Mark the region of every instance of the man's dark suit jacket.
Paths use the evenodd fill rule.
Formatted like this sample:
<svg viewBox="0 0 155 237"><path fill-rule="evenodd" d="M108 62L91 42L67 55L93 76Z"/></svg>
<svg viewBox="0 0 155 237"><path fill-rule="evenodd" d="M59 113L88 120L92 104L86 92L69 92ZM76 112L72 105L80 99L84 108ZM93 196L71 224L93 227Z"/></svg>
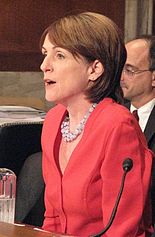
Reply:
<svg viewBox="0 0 155 237"><path fill-rule="evenodd" d="M150 115L145 129L144 132L148 145L148 146L154 153L155 155L155 105ZM152 206L153 222L155 225L155 159L153 160L152 173L152 186L151 190Z"/></svg>
<svg viewBox="0 0 155 237"><path fill-rule="evenodd" d="M146 138L149 149L151 149L154 153L155 155L155 105L150 115L144 131L144 134ZM154 224L155 222L155 160L154 158L152 169L152 185L151 192L152 206L153 222ZM126 103L125 105L129 110L130 108L130 103ZM155 235L153 236L155 237Z"/></svg>

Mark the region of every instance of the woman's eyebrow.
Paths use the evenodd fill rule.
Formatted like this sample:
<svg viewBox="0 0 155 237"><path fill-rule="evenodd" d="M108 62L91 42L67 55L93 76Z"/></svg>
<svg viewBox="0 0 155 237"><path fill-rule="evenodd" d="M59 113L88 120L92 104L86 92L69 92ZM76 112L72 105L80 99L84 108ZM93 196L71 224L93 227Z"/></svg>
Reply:
<svg viewBox="0 0 155 237"><path fill-rule="evenodd" d="M41 50L44 51L46 51L46 48L42 46Z"/></svg>
<svg viewBox="0 0 155 237"><path fill-rule="evenodd" d="M53 46L52 48L53 50L57 48L61 48L58 46ZM44 51L48 50L43 46L42 45L42 50L46 50Z"/></svg>

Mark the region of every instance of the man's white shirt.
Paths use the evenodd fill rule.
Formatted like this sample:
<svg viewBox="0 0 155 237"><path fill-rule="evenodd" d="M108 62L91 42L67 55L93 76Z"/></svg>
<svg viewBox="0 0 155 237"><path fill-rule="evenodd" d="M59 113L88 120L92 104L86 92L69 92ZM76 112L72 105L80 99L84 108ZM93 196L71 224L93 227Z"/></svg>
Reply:
<svg viewBox="0 0 155 237"><path fill-rule="evenodd" d="M146 125L148 121L148 119L151 113L153 108L155 105L155 98L153 99L138 109L131 104L130 109L131 114L134 110L137 110L138 115L139 119L139 124L143 132L144 132Z"/></svg>

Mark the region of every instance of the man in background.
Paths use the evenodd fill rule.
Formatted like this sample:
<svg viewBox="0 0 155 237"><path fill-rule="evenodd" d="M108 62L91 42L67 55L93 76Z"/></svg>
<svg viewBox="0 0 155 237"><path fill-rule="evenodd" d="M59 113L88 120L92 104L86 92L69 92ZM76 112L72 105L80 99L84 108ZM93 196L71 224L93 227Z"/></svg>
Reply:
<svg viewBox="0 0 155 237"><path fill-rule="evenodd" d="M146 36L142 36L130 41L126 44L127 56L126 64L125 64L121 79L121 86L123 91L124 97L127 101L129 101L126 105L132 113L136 111L138 116L137 117L140 126L146 138L149 147L155 154L155 36L147 35ZM152 192L153 214L153 221L155 224L155 163L153 164L152 187Z"/></svg>

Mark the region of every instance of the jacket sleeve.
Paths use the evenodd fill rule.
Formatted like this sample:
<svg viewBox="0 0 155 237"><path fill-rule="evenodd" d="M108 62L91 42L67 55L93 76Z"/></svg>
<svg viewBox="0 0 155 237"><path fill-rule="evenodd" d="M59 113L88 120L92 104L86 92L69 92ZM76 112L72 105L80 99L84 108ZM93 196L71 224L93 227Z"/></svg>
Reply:
<svg viewBox="0 0 155 237"><path fill-rule="evenodd" d="M116 215L113 222L111 226L104 236L104 237L108 237L117 236L121 237L150 236L145 233L150 232L151 224L151 215L149 201L148 201L150 181L152 160L152 153L147 149L146 145L145 140L142 133L138 127L136 128L128 122L124 122L116 126L110 134L107 143L105 151L104 150L105 158L101 170L101 174L103 181L102 200L103 222L103 228L108 224L113 208L115 204L120 187L123 174L123 170L122 165L123 161L127 158L131 158L133 161L133 168L128 172L126 176L124 188L117 211Z"/></svg>

